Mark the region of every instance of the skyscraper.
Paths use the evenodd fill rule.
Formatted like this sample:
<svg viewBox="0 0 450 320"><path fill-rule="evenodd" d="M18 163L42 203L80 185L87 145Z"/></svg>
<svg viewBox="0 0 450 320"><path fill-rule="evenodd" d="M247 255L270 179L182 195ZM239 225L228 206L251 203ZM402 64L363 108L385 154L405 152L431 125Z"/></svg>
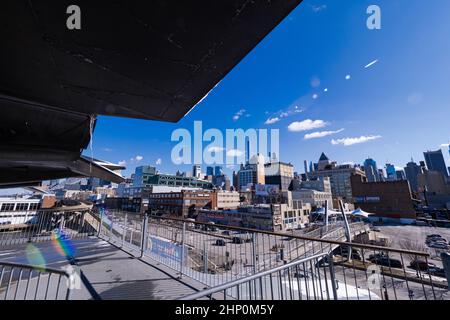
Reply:
<svg viewBox="0 0 450 320"><path fill-rule="evenodd" d="M387 180L389 181L393 181L397 180L397 178L396 169L394 165L390 164L386 164L386 168Z"/></svg>
<svg viewBox="0 0 450 320"><path fill-rule="evenodd" d="M396 180L399 181L406 180L406 176L404 171L402 170L396 170Z"/></svg>
<svg viewBox="0 0 450 320"><path fill-rule="evenodd" d="M223 174L223 168L220 166L215 166L214 173L215 176L222 176Z"/></svg>
<svg viewBox="0 0 450 320"><path fill-rule="evenodd" d="M193 168L193 177L197 178L198 179L202 178L201 177L201 166L199 165L194 165Z"/></svg>
<svg viewBox="0 0 450 320"><path fill-rule="evenodd" d="M209 166L206 168L206 175L209 176L214 176L214 168Z"/></svg>
<svg viewBox="0 0 450 320"><path fill-rule="evenodd" d="M380 180L379 174L377 166L376 161L370 158L369 158L364 161L364 168L365 172L368 182L379 182Z"/></svg>
<svg viewBox="0 0 450 320"><path fill-rule="evenodd" d="M443 155L442 150L438 150L436 151L432 151L424 152L424 156L428 170L441 172L444 176L446 178L450 177L449 176L445 162Z"/></svg>
<svg viewBox="0 0 450 320"><path fill-rule="evenodd" d="M404 169L406 176L406 177L410 184L412 192L418 192L418 177L422 172L422 171L421 167L412 160L408 163Z"/></svg>

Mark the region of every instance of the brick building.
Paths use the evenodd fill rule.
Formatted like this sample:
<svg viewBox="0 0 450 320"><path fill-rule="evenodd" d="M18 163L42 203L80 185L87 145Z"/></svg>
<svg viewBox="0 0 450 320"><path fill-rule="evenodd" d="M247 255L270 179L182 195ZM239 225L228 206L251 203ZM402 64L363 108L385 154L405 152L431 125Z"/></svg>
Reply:
<svg viewBox="0 0 450 320"><path fill-rule="evenodd" d="M211 208L213 196L211 192L204 190L199 191L187 190L182 190L178 192L156 193L152 193L148 195L149 203L149 208L155 212L161 214L185 218L195 216L198 210L204 208Z"/></svg>
<svg viewBox="0 0 450 320"><path fill-rule="evenodd" d="M413 204L410 186L407 180L396 181L376 182L366 182L365 178L354 174L351 178L352 189L353 193L353 200L356 208L360 208L364 211L375 214L378 217L401 219L416 219L416 213Z"/></svg>

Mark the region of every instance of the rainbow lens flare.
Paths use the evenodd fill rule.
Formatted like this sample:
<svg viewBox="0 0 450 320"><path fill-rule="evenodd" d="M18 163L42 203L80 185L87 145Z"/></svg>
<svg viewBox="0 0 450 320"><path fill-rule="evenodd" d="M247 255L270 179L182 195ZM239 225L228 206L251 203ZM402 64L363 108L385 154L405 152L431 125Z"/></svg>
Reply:
<svg viewBox="0 0 450 320"><path fill-rule="evenodd" d="M68 259L72 259L75 255L75 251L73 245L68 236L64 232L64 231L57 229L56 228L53 232L52 237L52 241L53 245L59 254L66 257Z"/></svg>
<svg viewBox="0 0 450 320"><path fill-rule="evenodd" d="M26 247L26 257L29 264L34 266L37 270L41 270L45 269L46 265L46 261L41 252L37 247L29 243Z"/></svg>

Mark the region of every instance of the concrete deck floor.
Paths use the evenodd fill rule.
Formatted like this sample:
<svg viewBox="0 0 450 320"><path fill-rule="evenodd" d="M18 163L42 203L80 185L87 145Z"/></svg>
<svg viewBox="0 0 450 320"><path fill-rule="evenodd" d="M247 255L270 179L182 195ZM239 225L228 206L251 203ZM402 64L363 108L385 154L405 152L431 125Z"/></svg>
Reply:
<svg viewBox="0 0 450 320"><path fill-rule="evenodd" d="M177 279L176 272L147 258L139 259L139 253L131 254L117 248L105 241L93 237L72 241L77 264L98 296L102 299L108 299L125 300L129 299L138 300L170 300L179 298L198 291L205 287L192 279ZM27 257L27 245L29 250L31 245L38 249L45 260L47 267L59 269L69 265L67 259L59 253L53 242L42 242L4 247L0 248L0 261L4 261L29 264ZM82 288L71 291L71 299L80 300L92 299L92 295L86 287L82 285Z"/></svg>

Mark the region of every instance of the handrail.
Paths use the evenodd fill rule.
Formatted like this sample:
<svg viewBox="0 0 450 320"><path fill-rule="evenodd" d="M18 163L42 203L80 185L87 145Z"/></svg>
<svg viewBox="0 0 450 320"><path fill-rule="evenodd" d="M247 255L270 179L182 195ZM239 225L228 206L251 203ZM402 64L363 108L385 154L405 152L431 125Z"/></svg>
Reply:
<svg viewBox="0 0 450 320"><path fill-rule="evenodd" d="M231 288L253 280L258 279L263 277L298 265L318 258L322 258L329 255L327 253L321 253L288 263L284 265L271 269L257 273L253 275L238 279L218 286L186 296L179 299L180 300L194 300L220 292L224 291Z"/></svg>
<svg viewBox="0 0 450 320"><path fill-rule="evenodd" d="M1 261L0 259L0 266L4 266L16 268L32 269L37 270L43 273L53 273L58 274L64 276L70 277L70 274L63 270L45 267L44 267L37 265L31 265L19 263L14 263L6 261Z"/></svg>
<svg viewBox="0 0 450 320"><path fill-rule="evenodd" d="M335 240L331 240L301 236L287 233L282 233L262 230L246 228L231 226L221 225L209 223L199 222L195 222L179 218L158 217L154 216L148 216L152 219L159 219L171 221L183 222L185 223L202 225L228 229L231 230L243 231L251 233L257 233L277 236L309 241L313 241L343 246L347 246L350 244L347 242L339 241ZM430 257L429 253L417 251L400 249L388 247L377 246L373 245L361 244L352 242L351 246L356 248L376 250L377 251L388 251L397 253L414 255L424 257Z"/></svg>

